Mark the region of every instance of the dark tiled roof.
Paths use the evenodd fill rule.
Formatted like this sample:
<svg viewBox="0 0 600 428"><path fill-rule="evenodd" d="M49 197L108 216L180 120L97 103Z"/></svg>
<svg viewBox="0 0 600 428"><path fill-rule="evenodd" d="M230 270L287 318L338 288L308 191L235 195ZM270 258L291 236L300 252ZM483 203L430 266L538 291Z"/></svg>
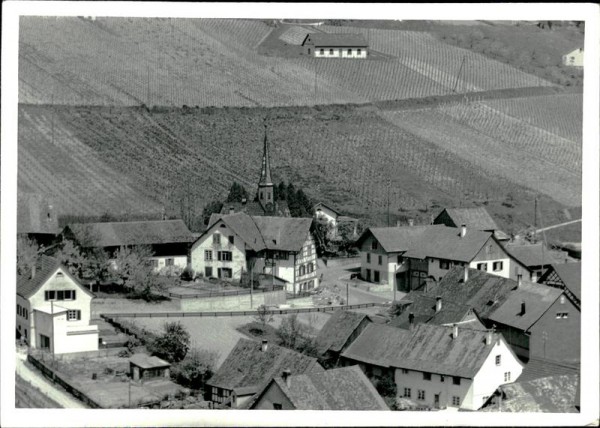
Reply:
<svg viewBox="0 0 600 428"><path fill-rule="evenodd" d="M409 316L412 312L415 324L422 323L428 323L438 325L451 324L463 321L469 314L470 308L468 305L459 303L442 298L442 306L440 311L436 313L436 307L437 297L420 291L412 291L399 301L408 304L400 316L394 318L390 323L391 325L406 329L410 327Z"/></svg>
<svg viewBox="0 0 600 428"><path fill-rule="evenodd" d="M579 375L556 375L522 382L520 381L510 384L499 386L504 396L501 403L501 409L498 409L498 405L493 406L483 409L487 411L518 412L575 413L577 391L579 387Z"/></svg>
<svg viewBox="0 0 600 428"><path fill-rule="evenodd" d="M356 242L359 247L368 236L373 235L381 245L386 252L404 252L409 250L418 241L429 226L414 226L410 227L389 227L377 228L371 227L366 230ZM445 226L434 226L439 228Z"/></svg>
<svg viewBox="0 0 600 428"><path fill-rule="evenodd" d="M368 44L363 35L359 33L358 34L340 33L311 33L306 37L310 36L315 47L367 47Z"/></svg>
<svg viewBox="0 0 600 428"><path fill-rule="evenodd" d="M569 364L561 362L557 362L541 359L531 358L528 362L523 371L517 380L520 382L533 380L550 376L561 375L572 375L580 373L580 366L577 364Z"/></svg>
<svg viewBox="0 0 600 428"><path fill-rule="evenodd" d="M526 331L539 320L539 319L559 297L563 292L562 290L541 284L536 284L523 282L519 288L511 292L502 305L501 305L488 316L491 321L514 327L521 330ZM522 302L525 302L525 314L520 314Z"/></svg>
<svg viewBox="0 0 600 428"><path fill-rule="evenodd" d="M34 277L23 275L17 277L17 294L25 298L28 298L36 292L49 278L60 266L59 260L46 256L42 255L38 260Z"/></svg>
<svg viewBox="0 0 600 428"><path fill-rule="evenodd" d="M558 262L564 261L565 257L568 253L564 252L550 251L542 242L537 244L507 244L505 249L513 256L527 267L547 265Z"/></svg>
<svg viewBox="0 0 600 428"><path fill-rule="evenodd" d="M256 216L275 215L283 217L291 217L288 205L285 200L275 201L273 212L268 213L259 201L249 201L245 203L237 202L225 202L221 210L221 214L231 214L232 210L234 213L243 212L252 216Z"/></svg>
<svg viewBox="0 0 600 428"><path fill-rule="evenodd" d="M67 226L64 233L67 234L69 230L82 247L105 247L131 245L145 245L175 243L190 243L195 239L182 220L165 220L163 221L110 222L104 223L88 223L72 224Z"/></svg>
<svg viewBox="0 0 600 428"><path fill-rule="evenodd" d="M261 351L262 343L246 339L240 339L231 351L217 372L206 384L230 390L240 387L262 386L268 380L280 375L285 369L290 370L292 374L299 374L315 370L324 371L316 359L270 343L266 352Z"/></svg>
<svg viewBox="0 0 600 428"><path fill-rule="evenodd" d="M58 234L59 230L57 214L54 206L47 198L40 194L32 193L18 193L17 218L17 233L22 234L30 233L41 234Z"/></svg>
<svg viewBox="0 0 600 428"><path fill-rule="evenodd" d="M368 319L368 314L349 311L337 310L330 318L321 330L317 338L317 347L319 354L323 354L328 351L340 352L352 334L359 326L363 320Z"/></svg>
<svg viewBox="0 0 600 428"><path fill-rule="evenodd" d="M433 257L466 262L470 262L477 254L491 237L492 233L478 230L468 229L464 237L460 237L460 229L435 225L437 226L429 226L417 241L410 248L405 254L406 257L413 257L422 259L426 257Z"/></svg>
<svg viewBox="0 0 600 428"><path fill-rule="evenodd" d="M552 266L555 271L565 285L577 298L581 300L581 261L576 263L570 263L556 264Z"/></svg>
<svg viewBox="0 0 600 428"><path fill-rule="evenodd" d="M155 368L168 367L172 364L155 356L150 356L144 353L136 354L130 357L129 361L135 365L142 368L146 369Z"/></svg>
<svg viewBox="0 0 600 428"><path fill-rule="evenodd" d="M461 227L462 224L466 224L467 228L485 231L497 230L498 226L484 207L477 207L475 208L463 208L445 209L440 215L445 211L457 227Z"/></svg>
<svg viewBox="0 0 600 428"><path fill-rule="evenodd" d="M361 362L384 367L390 367L411 334L408 330L380 324L369 324L352 344L342 353L342 357Z"/></svg>
<svg viewBox="0 0 600 428"><path fill-rule="evenodd" d="M357 365L329 370L321 373L313 373L291 376L289 388L283 379L279 377L274 380L297 410L390 410L372 384Z"/></svg>

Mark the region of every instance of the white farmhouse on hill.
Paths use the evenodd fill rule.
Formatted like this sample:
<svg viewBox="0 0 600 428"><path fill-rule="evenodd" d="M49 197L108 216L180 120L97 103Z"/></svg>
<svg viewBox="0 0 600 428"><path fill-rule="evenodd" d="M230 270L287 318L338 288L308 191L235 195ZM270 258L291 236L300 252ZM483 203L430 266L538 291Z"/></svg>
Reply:
<svg viewBox="0 0 600 428"><path fill-rule="evenodd" d="M562 57L563 64L568 66L583 67L584 65L584 52L583 48L578 48L568 53Z"/></svg>
<svg viewBox="0 0 600 428"><path fill-rule="evenodd" d="M368 43L362 34L341 34L319 33L311 33L307 35L302 44L306 49L307 54L316 58L348 58L363 59L367 58Z"/></svg>
<svg viewBox="0 0 600 428"><path fill-rule="evenodd" d="M95 297L73 277L66 268L53 258L42 256L37 266L32 269L31 274L19 278L17 282L17 335L24 339L31 348L45 349L57 354L98 350L98 326L90 325L91 313L91 300Z"/></svg>

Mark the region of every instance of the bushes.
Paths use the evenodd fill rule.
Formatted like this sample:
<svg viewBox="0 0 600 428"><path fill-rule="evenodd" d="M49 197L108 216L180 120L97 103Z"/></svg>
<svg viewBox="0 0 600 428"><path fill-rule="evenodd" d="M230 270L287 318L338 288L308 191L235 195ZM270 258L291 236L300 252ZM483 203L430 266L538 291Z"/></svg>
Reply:
<svg viewBox="0 0 600 428"><path fill-rule="evenodd" d="M192 349L190 353L186 355L184 359L171 367L171 376L174 381L179 384L194 389L201 389L205 383L214 373L216 362L219 355L215 352L199 349Z"/></svg>
<svg viewBox="0 0 600 428"><path fill-rule="evenodd" d="M158 337L146 345L147 348L150 353L158 357L166 360L172 363L176 363L184 359L190 347L190 335L181 324L180 322L170 322L163 325L164 331L163 335Z"/></svg>

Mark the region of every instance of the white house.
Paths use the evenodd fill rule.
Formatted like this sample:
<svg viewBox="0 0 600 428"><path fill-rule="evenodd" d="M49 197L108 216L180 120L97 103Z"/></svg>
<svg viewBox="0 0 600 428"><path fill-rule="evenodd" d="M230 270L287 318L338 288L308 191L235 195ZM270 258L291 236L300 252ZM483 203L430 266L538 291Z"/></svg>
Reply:
<svg viewBox="0 0 600 428"><path fill-rule="evenodd" d="M291 293L306 291L318 286L316 246L314 238L310 230L312 220L308 218L300 218L253 216L242 212L229 215L212 215L208 228L192 246L191 253L191 266L195 273L208 277L217 277L222 279L240 281L243 272L268 273L287 281L287 290Z"/></svg>
<svg viewBox="0 0 600 428"><path fill-rule="evenodd" d="M317 58L332 58L363 59L367 58L368 43L362 34L351 34L339 33L335 34L329 33L309 33L305 38L302 44L306 49L306 53L310 56Z"/></svg>
<svg viewBox="0 0 600 428"><path fill-rule="evenodd" d="M314 211L314 216L316 221L325 224L329 224L331 227L330 238L335 238L338 234L338 226L341 224L351 224L353 227L353 234L356 235L356 231L358 219L343 215L338 211L328 206L321 202L319 202L313 207Z"/></svg>
<svg viewBox="0 0 600 428"><path fill-rule="evenodd" d="M409 331L384 325L370 324L342 355L342 360L345 365L358 364L371 377L393 376L399 396L415 403L415 407L455 410L462 409L478 411L500 385L514 382L520 375L524 367L501 335L490 331L472 330L456 326L450 327L427 324L419 324Z"/></svg>
<svg viewBox="0 0 600 428"><path fill-rule="evenodd" d="M584 65L584 52L583 48L578 48L566 54L562 57L563 64L568 66L583 67Z"/></svg>
<svg viewBox="0 0 600 428"><path fill-rule="evenodd" d="M77 279L70 274L68 270L55 259L42 255L37 266L32 269L30 275L18 277L17 286L17 335L24 339L31 348L46 349L55 354L98 350L98 326L90 325L91 313L91 301L94 297L85 287L81 286Z"/></svg>

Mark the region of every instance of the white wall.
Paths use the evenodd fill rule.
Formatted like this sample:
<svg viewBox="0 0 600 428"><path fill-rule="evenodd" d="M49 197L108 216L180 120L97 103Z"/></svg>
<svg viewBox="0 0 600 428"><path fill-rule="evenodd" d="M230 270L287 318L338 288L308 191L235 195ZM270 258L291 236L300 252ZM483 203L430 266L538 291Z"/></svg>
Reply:
<svg viewBox="0 0 600 428"><path fill-rule="evenodd" d="M295 268L296 272L296 276L295 289L297 293L299 291L302 284L312 280L313 284L312 288L318 287L319 283L318 267L317 262L316 248L314 239L310 233L308 233L306 240L303 244L301 251L296 256L296 264ZM305 269L305 274L301 276L300 273L300 266L306 266L312 262L314 269L312 272L308 272L308 269Z"/></svg>
<svg viewBox="0 0 600 428"><path fill-rule="evenodd" d="M56 354L80 352L98 350L98 327L95 325L83 324L79 321L67 321L67 312L62 312L52 315L39 311L35 311L35 339L36 343L35 347L39 346L38 342L39 334L42 334L50 338L51 344L51 349Z"/></svg>
<svg viewBox="0 0 600 428"><path fill-rule="evenodd" d="M151 260L157 260L158 266L154 268L154 272L158 272L167 267L166 260L170 258L174 260L174 266L182 269L182 270L186 268L187 264L187 256L183 255L177 255L173 256L155 256L148 258Z"/></svg>
<svg viewBox="0 0 600 428"><path fill-rule="evenodd" d="M367 57L367 48L360 48L361 52L359 55L358 50L359 48L350 48L328 47L322 48L314 48L314 56L317 58L359 58L363 59ZM351 49L351 53L348 55L348 49ZM334 49L332 53L330 53L330 49ZM323 54L321 54L321 49L323 49Z"/></svg>
<svg viewBox="0 0 600 428"><path fill-rule="evenodd" d="M477 269L477 265L481 263L487 263L487 272L494 275L500 276L506 278L510 278L511 264L511 260L508 258L502 258L498 259L488 259L473 261L468 266L473 269ZM498 271L494 271L493 266L494 262L502 262L502 270Z"/></svg>

